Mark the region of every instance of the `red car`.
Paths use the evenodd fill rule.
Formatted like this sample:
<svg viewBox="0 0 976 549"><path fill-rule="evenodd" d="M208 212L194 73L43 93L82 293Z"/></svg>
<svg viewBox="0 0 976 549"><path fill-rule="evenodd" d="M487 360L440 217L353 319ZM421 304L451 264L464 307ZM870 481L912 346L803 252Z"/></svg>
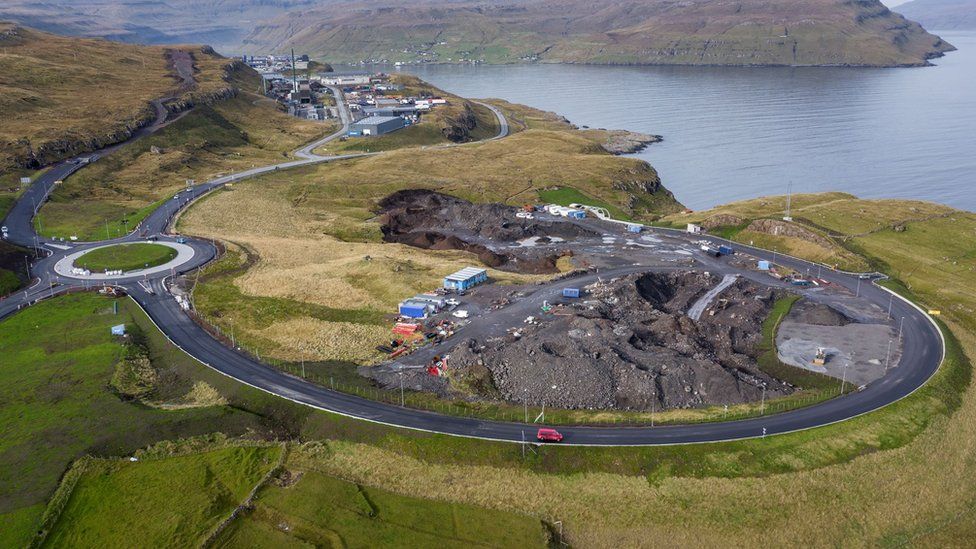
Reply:
<svg viewBox="0 0 976 549"><path fill-rule="evenodd" d="M537 439L541 442L561 442L564 436L554 429L548 428L540 428L537 433Z"/></svg>

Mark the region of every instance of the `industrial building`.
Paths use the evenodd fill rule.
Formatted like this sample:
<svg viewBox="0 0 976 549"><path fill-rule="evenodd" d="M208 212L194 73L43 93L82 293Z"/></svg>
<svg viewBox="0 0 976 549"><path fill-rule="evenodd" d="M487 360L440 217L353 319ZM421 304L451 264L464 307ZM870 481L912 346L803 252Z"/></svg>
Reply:
<svg viewBox="0 0 976 549"><path fill-rule="evenodd" d="M468 267L459 271L444 278L444 288L449 290L460 291L465 291L479 284L486 282L488 278L486 270L472 267Z"/></svg>
<svg viewBox="0 0 976 549"><path fill-rule="evenodd" d="M402 128L407 125L407 121L403 118L396 116L370 116L352 124L349 131L349 136L377 136L386 134Z"/></svg>

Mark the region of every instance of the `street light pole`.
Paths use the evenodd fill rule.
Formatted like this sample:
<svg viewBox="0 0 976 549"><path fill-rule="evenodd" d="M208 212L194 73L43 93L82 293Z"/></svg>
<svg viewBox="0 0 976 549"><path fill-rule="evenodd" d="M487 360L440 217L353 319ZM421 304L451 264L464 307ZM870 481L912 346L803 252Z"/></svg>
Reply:
<svg viewBox="0 0 976 549"><path fill-rule="evenodd" d="M893 339L889 338L888 346L886 355L885 368L885 372L886 374L889 367L889 365L891 350L892 340Z"/></svg>
<svg viewBox="0 0 976 549"><path fill-rule="evenodd" d="M842 395L844 391L846 384L846 378L847 372L850 366L851 360L849 359L845 362L845 367L843 371L842 381L840 393ZM853 357L853 352L852 355Z"/></svg>
<svg viewBox="0 0 976 549"><path fill-rule="evenodd" d="M861 278L859 277L857 281L856 297L859 297L859 293L861 284Z"/></svg>
<svg viewBox="0 0 976 549"><path fill-rule="evenodd" d="M902 341L903 333L903 329L905 317L903 315L901 318L899 332L899 343L903 342Z"/></svg>
<svg viewBox="0 0 976 549"><path fill-rule="evenodd" d="M404 405L404 395L403 376L403 372L402 367L399 371L400 392L401 402L400 404L402 408Z"/></svg>
<svg viewBox="0 0 976 549"><path fill-rule="evenodd" d="M761 403L761 415L764 415L765 405L765 400L766 388L765 384L762 388Z"/></svg>
<svg viewBox="0 0 976 549"><path fill-rule="evenodd" d="M889 297L889 303L887 316L888 320L891 320L891 313L893 302L893 295L895 294L890 294Z"/></svg>

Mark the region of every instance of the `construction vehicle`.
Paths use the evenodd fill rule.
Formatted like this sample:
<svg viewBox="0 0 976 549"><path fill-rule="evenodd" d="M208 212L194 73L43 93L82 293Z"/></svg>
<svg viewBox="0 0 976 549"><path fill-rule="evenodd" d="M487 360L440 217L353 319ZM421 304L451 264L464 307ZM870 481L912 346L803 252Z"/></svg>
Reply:
<svg viewBox="0 0 976 549"><path fill-rule="evenodd" d="M815 356L813 360L813 365L824 366L827 358L825 348L818 348Z"/></svg>

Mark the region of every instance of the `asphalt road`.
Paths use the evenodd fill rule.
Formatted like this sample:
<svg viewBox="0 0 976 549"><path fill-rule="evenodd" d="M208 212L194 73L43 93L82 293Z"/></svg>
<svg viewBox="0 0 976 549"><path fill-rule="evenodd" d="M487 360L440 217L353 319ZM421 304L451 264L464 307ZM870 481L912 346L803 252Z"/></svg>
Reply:
<svg viewBox="0 0 976 549"><path fill-rule="evenodd" d="M190 319L165 290L163 273L121 278L114 283L124 287L172 342L209 367L243 383L311 407L387 425L453 435L514 442L532 440L537 425L486 421L399 407L333 391L275 369L220 343ZM777 434L816 427L849 419L894 402L918 389L935 373L942 361L944 345L939 331L925 313L897 297L893 302L892 315L897 319L904 318L903 353L899 366L861 390L813 406L774 415L733 422L647 427L559 427L567 444L616 446L715 442ZM40 238L34 233L32 219L57 180L63 179L81 167L71 160L56 165L27 190L4 221L11 231L10 240L17 244L43 250L48 256L37 259L31 267L37 280L31 287L0 301L0 319L10 315L28 304L63 291L79 287L79 282L58 279L52 265L67 254L102 245L106 242L70 245ZM351 120L338 93L343 129L296 152L299 160L258 168L215 179L180 193L148 216L134 232L114 242L140 241L144 234L167 239L175 238L165 234L175 214L203 195L228 183L276 170L364 155L318 156L311 151L345 133ZM187 243L194 248L193 259L170 272L176 274L197 268L215 258L215 247L207 241L189 239ZM747 248L751 254L803 272L818 266L798 259L736 244L739 249ZM875 284L861 281L859 294L887 310L889 293ZM854 290L860 282L857 275L824 269L820 277ZM697 262L713 271L728 273L737 271L720 260L696 253ZM703 238L719 242L718 238L654 229L672 238L685 240L690 249L696 247L695 241ZM486 105L499 118L500 132L494 139L502 138L510 131L506 119L496 108ZM556 282L546 288L546 294L559 292L563 286L578 285L578 278ZM164 112L154 125L139 134L144 135L165 122ZM139 279L153 289L149 293L138 283ZM620 267L619 274L635 267ZM601 273L613 277L614 270Z"/></svg>

